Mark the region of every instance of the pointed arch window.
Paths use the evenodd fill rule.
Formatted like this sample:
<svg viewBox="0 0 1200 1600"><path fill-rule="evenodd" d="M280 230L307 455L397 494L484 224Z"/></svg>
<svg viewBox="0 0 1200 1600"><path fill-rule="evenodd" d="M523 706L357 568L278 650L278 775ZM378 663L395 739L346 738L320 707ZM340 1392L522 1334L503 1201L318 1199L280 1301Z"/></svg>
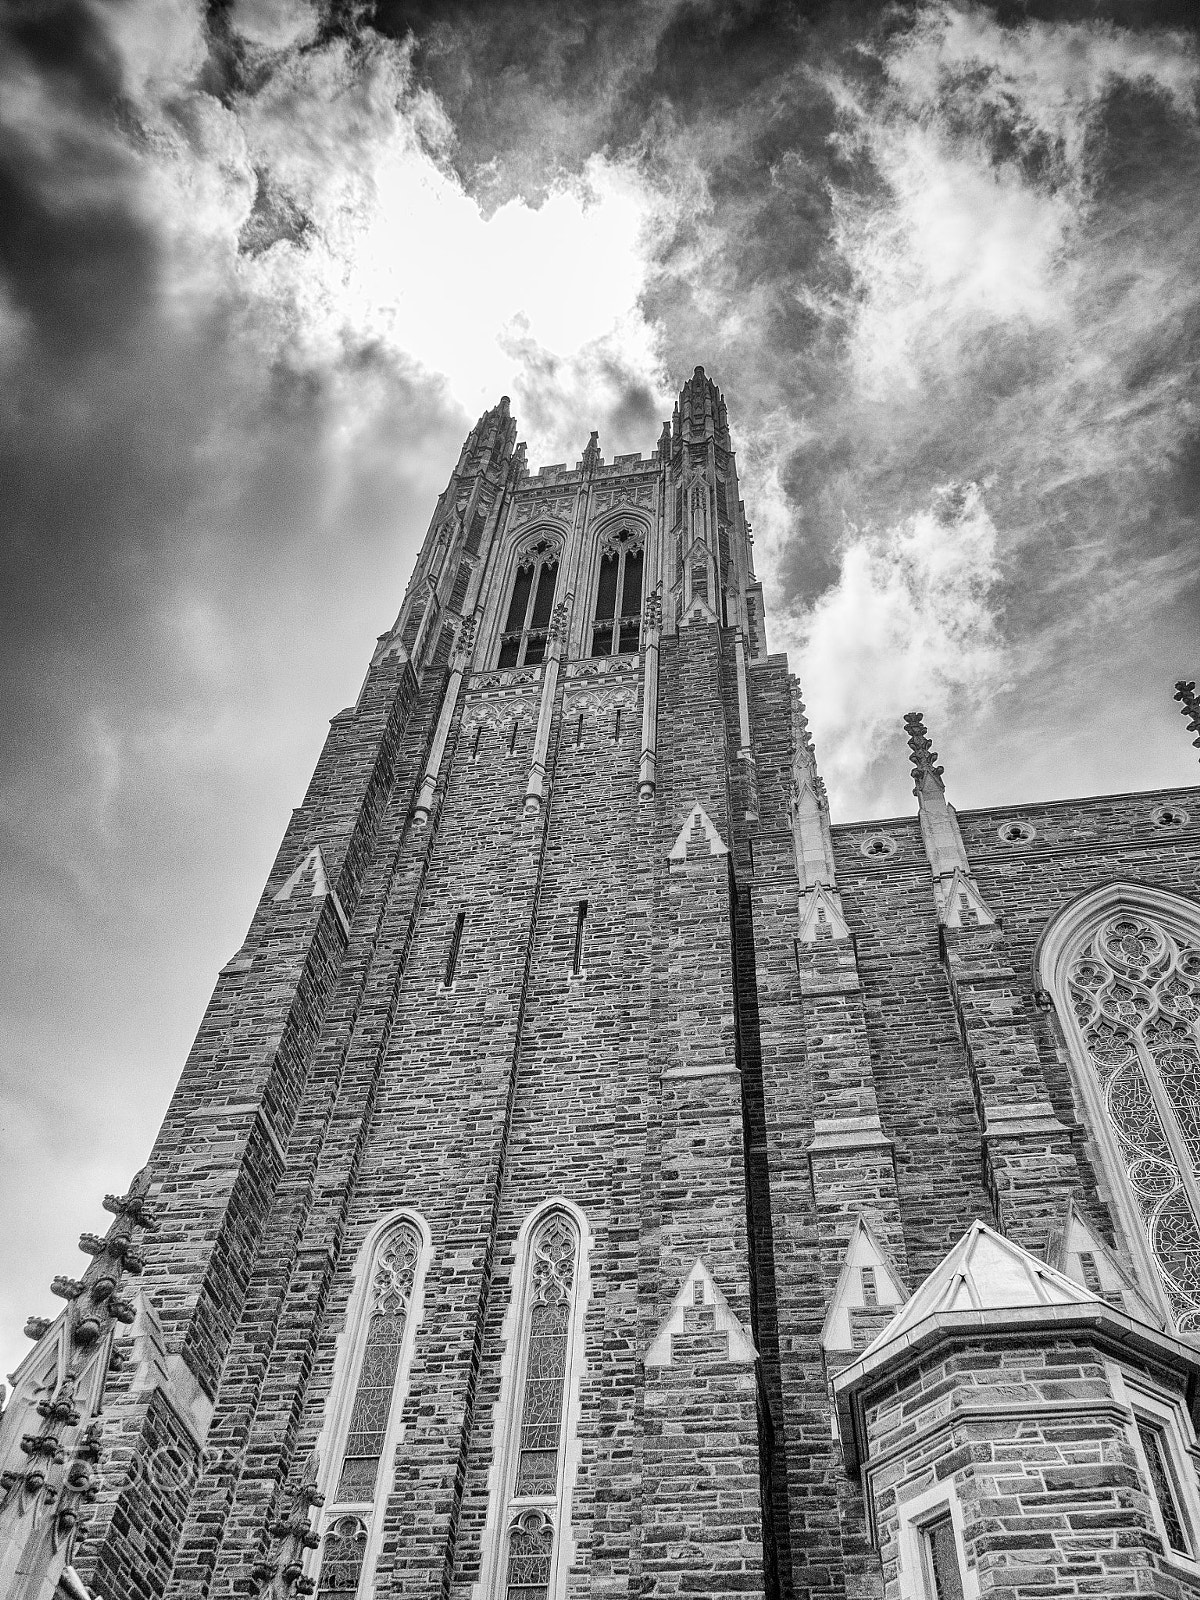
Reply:
<svg viewBox="0 0 1200 1600"><path fill-rule="evenodd" d="M644 571L644 542L642 536L627 528L623 528L602 542L592 634L592 656L637 654L640 646L641 612Z"/></svg>
<svg viewBox="0 0 1200 1600"><path fill-rule="evenodd" d="M1180 1332L1200 1333L1200 913L1170 896L1145 891L1144 902L1115 890L1103 897L1093 916L1077 924L1071 936L1057 939L1048 985L1058 1004L1073 1050L1083 1089L1126 1226L1150 1283Z"/></svg>
<svg viewBox="0 0 1200 1600"><path fill-rule="evenodd" d="M550 540L542 539L523 551L515 574L501 640L497 665L501 668L541 663L545 657L558 573L558 549Z"/></svg>
<svg viewBox="0 0 1200 1600"><path fill-rule="evenodd" d="M578 1223L569 1212L556 1207L538 1221L530 1236L517 1339L514 1399L509 1415L500 1550L492 1592L497 1600L549 1600L561 1588L557 1581L563 1560L566 1509L566 1463L571 1421L571 1381L581 1347L581 1241Z"/></svg>
<svg viewBox="0 0 1200 1600"><path fill-rule="evenodd" d="M405 1373L411 1354L424 1256L424 1236L415 1219L404 1217L385 1230L372 1250L357 1309L349 1329L349 1357L346 1372L353 1385L343 1392L339 1419L333 1431L339 1445L332 1463L334 1472L325 1510L317 1600L356 1600L365 1582L370 1593L373 1539L387 1491L380 1471L393 1446L402 1408Z"/></svg>

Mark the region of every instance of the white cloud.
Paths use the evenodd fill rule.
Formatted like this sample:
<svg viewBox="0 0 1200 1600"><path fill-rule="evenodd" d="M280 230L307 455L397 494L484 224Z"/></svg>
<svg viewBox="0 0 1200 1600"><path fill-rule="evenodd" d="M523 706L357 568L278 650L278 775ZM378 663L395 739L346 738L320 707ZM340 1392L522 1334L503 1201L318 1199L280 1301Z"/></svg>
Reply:
<svg viewBox="0 0 1200 1600"><path fill-rule="evenodd" d="M334 369L350 349L370 346L421 372L472 416L508 391L519 402L522 387L537 390L533 426L524 428L535 461L559 442L582 386L606 373L649 388L665 402L656 331L639 306L651 271L653 243L676 203L667 188L657 188L633 163L595 152L577 177L562 176L538 206L515 197L487 216L448 165L454 134L435 96L413 86L408 47L373 36L278 54L261 88L226 105L186 86L193 57L176 41L177 82L149 77L137 57L136 36L126 27L120 41L130 56L129 78L143 86L143 207L153 213L170 248L170 290L183 310L229 299L239 305L245 337L268 363L280 354L301 365ZM281 237L256 255L237 254L237 241L258 195L270 194L306 221L299 237ZM304 10L258 6L262 29L298 27ZM190 12L173 14L181 37ZM574 440L582 419L569 419Z"/></svg>
<svg viewBox="0 0 1200 1600"><path fill-rule="evenodd" d="M870 134L874 159L890 188L891 202L883 206L835 195L835 238L863 286L849 353L863 394L882 399L893 384L915 389L928 369L953 365L962 342L992 323L1040 326L1064 319L1071 275L1062 260L1076 213L1065 194L1036 190L1014 166L992 166L980 149L963 148L929 124L886 122L877 125Z"/></svg>
<svg viewBox="0 0 1200 1600"><path fill-rule="evenodd" d="M1005 658L992 591L999 576L997 532L978 484L939 488L929 507L882 531L854 530L842 553L839 577L806 614L783 626L792 636L793 657L811 714L821 765L837 810L865 789L870 765L897 736L904 712L919 706L936 719L957 700L995 690L1001 680Z"/></svg>

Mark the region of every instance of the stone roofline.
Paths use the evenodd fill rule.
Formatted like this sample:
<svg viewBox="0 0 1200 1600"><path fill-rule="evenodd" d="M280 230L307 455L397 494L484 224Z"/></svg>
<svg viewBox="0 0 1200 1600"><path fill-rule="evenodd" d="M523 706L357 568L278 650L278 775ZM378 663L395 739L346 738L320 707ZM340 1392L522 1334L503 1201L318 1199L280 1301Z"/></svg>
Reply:
<svg viewBox="0 0 1200 1600"><path fill-rule="evenodd" d="M955 811L959 819L1005 820L1030 815L1110 804L1153 801L1176 802L1191 810L1190 822L1180 831L1189 834L1200 830L1200 785L1174 785L1114 793L1093 794L1053 799L1002 803L972 808L956 806ZM866 830L882 832L892 828L915 828L920 825L916 810L904 815L831 822L834 835L847 835ZM896 861L890 857L887 864L894 870Z"/></svg>
<svg viewBox="0 0 1200 1600"><path fill-rule="evenodd" d="M658 454L647 457L637 453L614 456L612 463L607 463L601 458L597 461L594 478L623 477L658 471ZM563 463L548 464L523 478L518 486L518 492L547 484L575 484L583 481L584 465L581 459L570 469Z"/></svg>
<svg viewBox="0 0 1200 1600"><path fill-rule="evenodd" d="M1088 1298L1079 1303L942 1311L929 1314L891 1345L880 1341L834 1377L833 1388L839 1436L848 1472L854 1472L869 1459L865 1414L867 1397L900 1383L924 1363L939 1356L955 1344L997 1339L1008 1342L1051 1343L1065 1335L1089 1337L1108 1353L1130 1360L1161 1364L1193 1381L1200 1375L1200 1351L1194 1343L1141 1322L1099 1300Z"/></svg>

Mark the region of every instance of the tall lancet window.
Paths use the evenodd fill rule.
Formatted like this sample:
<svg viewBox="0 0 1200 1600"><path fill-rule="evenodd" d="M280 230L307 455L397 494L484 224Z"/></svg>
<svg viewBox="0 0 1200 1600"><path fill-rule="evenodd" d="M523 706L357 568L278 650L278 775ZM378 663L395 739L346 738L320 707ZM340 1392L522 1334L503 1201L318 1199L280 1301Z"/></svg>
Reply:
<svg viewBox="0 0 1200 1600"><path fill-rule="evenodd" d="M317 1600L355 1600L361 1593L370 1594L376 1531L388 1489L381 1469L394 1448L402 1404L405 1372L415 1330L415 1302L419 1294L424 1241L416 1221L404 1217L383 1231L372 1253L347 1326L347 1387L342 1391L332 1427L335 1449L330 1463L336 1472L327 1491Z"/></svg>
<svg viewBox="0 0 1200 1600"><path fill-rule="evenodd" d="M530 1237L519 1316L514 1373L514 1405L509 1412L509 1438L505 1461L505 1495L500 1560L491 1593L506 1600L548 1600L562 1588L558 1581L563 1560L565 1507L564 1481L569 1433L571 1377L580 1341L580 1232L573 1216L558 1208L549 1211L536 1225Z"/></svg>
<svg viewBox="0 0 1200 1600"><path fill-rule="evenodd" d="M522 553L514 578L508 610L501 638L498 667L506 667L538 664L545 658L558 572L558 550L549 540L541 540Z"/></svg>
<svg viewBox="0 0 1200 1600"><path fill-rule="evenodd" d="M627 528L603 539L602 544L592 636L592 656L638 653L640 643L641 611L644 565L644 550L642 538Z"/></svg>
<svg viewBox="0 0 1200 1600"><path fill-rule="evenodd" d="M1066 938L1055 938L1050 983L1082 1068L1082 1087L1144 1277L1157 1278L1162 1302L1180 1331L1200 1333L1200 909L1166 895L1129 886L1089 895L1095 908Z"/></svg>

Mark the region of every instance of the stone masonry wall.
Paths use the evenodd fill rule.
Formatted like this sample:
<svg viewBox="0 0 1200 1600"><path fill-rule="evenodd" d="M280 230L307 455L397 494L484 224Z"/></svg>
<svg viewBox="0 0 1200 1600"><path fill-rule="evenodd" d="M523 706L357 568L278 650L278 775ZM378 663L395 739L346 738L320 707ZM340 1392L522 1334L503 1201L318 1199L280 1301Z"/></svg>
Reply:
<svg viewBox="0 0 1200 1600"><path fill-rule="evenodd" d="M1177 1600L1200 1594L1200 1580L1165 1559L1130 1438L1128 1410L1114 1394L1109 1361L1086 1340L1065 1334L1031 1346L1018 1338L967 1341L911 1369L868 1401L867 1418L871 1463L867 1469L876 1508L887 1600L902 1600L921 1580L910 1571L902 1582L899 1529L905 1502L950 1479L961 1504L966 1559L982 1600L1076 1600L1083 1596L1155 1595Z"/></svg>

